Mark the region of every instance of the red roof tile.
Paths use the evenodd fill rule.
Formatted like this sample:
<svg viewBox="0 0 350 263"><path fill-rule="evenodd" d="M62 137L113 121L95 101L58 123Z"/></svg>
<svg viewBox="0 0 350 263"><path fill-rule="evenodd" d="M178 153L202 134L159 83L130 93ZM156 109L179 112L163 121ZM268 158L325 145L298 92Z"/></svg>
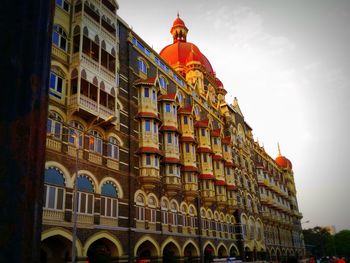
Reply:
<svg viewBox="0 0 350 263"><path fill-rule="evenodd" d="M206 179L208 180L211 179L215 179L214 175L210 174L200 174L199 177L201 179L207 180Z"/></svg>
<svg viewBox="0 0 350 263"><path fill-rule="evenodd" d="M160 131L173 131L178 132L178 131L177 127L173 126L168 126L164 125L160 127Z"/></svg>
<svg viewBox="0 0 350 263"><path fill-rule="evenodd" d="M237 190L237 189L236 185L227 185L227 190L229 190L233 191Z"/></svg>
<svg viewBox="0 0 350 263"><path fill-rule="evenodd" d="M182 166L181 170L185 172L198 172L198 168L194 166Z"/></svg>
<svg viewBox="0 0 350 263"><path fill-rule="evenodd" d="M159 150L159 149L152 147L142 147L138 149L137 152L138 153L155 153L161 155L163 155L162 151Z"/></svg>
<svg viewBox="0 0 350 263"><path fill-rule="evenodd" d="M162 160L163 163L180 163L180 159L172 157L164 157Z"/></svg>
<svg viewBox="0 0 350 263"><path fill-rule="evenodd" d="M226 136L222 141L223 144L230 144L231 142L231 137L230 136Z"/></svg>
<svg viewBox="0 0 350 263"><path fill-rule="evenodd" d="M222 160L223 159L221 155L214 154L212 157L213 160Z"/></svg>
<svg viewBox="0 0 350 263"><path fill-rule="evenodd" d="M209 148L202 147L198 147L197 150L198 153L212 153L212 150Z"/></svg>
<svg viewBox="0 0 350 263"><path fill-rule="evenodd" d="M176 96L176 93L169 93L167 94L158 96L158 100L167 100L174 101Z"/></svg>
<svg viewBox="0 0 350 263"><path fill-rule="evenodd" d="M224 166L227 167L233 167L234 166L233 162L229 161L225 161L225 162Z"/></svg>
<svg viewBox="0 0 350 263"><path fill-rule="evenodd" d="M215 183L215 185L220 185L218 186L226 185L226 182L223 180L216 180Z"/></svg>
<svg viewBox="0 0 350 263"><path fill-rule="evenodd" d="M195 139L189 136L181 136L180 138L180 142L189 142L196 143Z"/></svg>
<svg viewBox="0 0 350 263"><path fill-rule="evenodd" d="M220 137L221 129L220 128L212 130L211 135L213 137Z"/></svg>
<svg viewBox="0 0 350 263"><path fill-rule="evenodd" d="M182 107L178 109L178 113L181 114L191 114L193 109L193 107L191 106L185 106L187 107Z"/></svg>
<svg viewBox="0 0 350 263"><path fill-rule="evenodd" d="M150 112L140 112L134 117L137 118L143 117L150 118L154 118L159 119L158 115L154 113Z"/></svg>
<svg viewBox="0 0 350 263"><path fill-rule="evenodd" d="M141 85L147 85L151 86L155 84L155 77L151 77L147 79L139 79L134 82L135 87L136 86Z"/></svg>
<svg viewBox="0 0 350 263"><path fill-rule="evenodd" d="M207 119L205 120L196 121L194 124L195 127L208 127L209 125L209 120Z"/></svg>

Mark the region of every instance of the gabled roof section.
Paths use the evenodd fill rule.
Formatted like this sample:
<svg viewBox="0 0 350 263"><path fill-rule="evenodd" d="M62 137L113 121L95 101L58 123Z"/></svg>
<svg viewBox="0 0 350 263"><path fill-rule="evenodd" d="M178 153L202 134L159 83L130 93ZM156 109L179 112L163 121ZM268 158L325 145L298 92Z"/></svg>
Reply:
<svg viewBox="0 0 350 263"><path fill-rule="evenodd" d="M167 93L169 94L160 95L158 98L158 100L163 101L175 101L175 99L177 95L177 93Z"/></svg>
<svg viewBox="0 0 350 263"><path fill-rule="evenodd" d="M134 82L134 85L137 86L144 85L148 86L152 86L156 84L156 78L154 77L149 77L151 78L143 79L139 79Z"/></svg>

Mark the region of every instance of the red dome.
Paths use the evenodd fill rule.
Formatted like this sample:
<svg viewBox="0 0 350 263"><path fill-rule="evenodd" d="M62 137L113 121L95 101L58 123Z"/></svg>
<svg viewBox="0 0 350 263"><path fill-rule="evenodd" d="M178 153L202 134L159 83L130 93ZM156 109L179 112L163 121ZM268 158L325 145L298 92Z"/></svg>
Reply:
<svg viewBox="0 0 350 263"><path fill-rule="evenodd" d="M171 30L174 39L174 43L167 46L161 50L160 55L165 61L172 66L180 65L181 66L186 66L186 64L193 61L198 62L205 68L208 73L214 75L214 71L209 61L200 51L198 47L194 44L186 41L187 29L183 20L177 17L173 23L173 26ZM182 31L175 30L175 27L181 27Z"/></svg>
<svg viewBox="0 0 350 263"><path fill-rule="evenodd" d="M219 80L221 79L215 78L218 88L223 88L223 83Z"/></svg>
<svg viewBox="0 0 350 263"><path fill-rule="evenodd" d="M289 168L292 169L292 162L291 164L290 160L283 156L278 156L275 160L276 163L281 167L285 169Z"/></svg>
<svg viewBox="0 0 350 263"><path fill-rule="evenodd" d="M185 28L185 24L184 22L180 17L179 19L179 15L174 21L173 23L173 27L178 26L184 26Z"/></svg>

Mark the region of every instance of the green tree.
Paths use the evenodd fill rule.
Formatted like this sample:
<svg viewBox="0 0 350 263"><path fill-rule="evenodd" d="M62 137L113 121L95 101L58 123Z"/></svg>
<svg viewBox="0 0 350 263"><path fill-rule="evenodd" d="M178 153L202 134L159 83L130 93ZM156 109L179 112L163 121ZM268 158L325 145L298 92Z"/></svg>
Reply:
<svg viewBox="0 0 350 263"><path fill-rule="evenodd" d="M336 249L338 256L350 256L350 230L344 230L339 232L334 236L334 237Z"/></svg>
<svg viewBox="0 0 350 263"><path fill-rule="evenodd" d="M334 253L334 243L331 236L328 232L328 231L321 227L318 226L313 228L304 230L303 231L304 238L306 249L310 254L317 258L320 258L329 255L333 255Z"/></svg>

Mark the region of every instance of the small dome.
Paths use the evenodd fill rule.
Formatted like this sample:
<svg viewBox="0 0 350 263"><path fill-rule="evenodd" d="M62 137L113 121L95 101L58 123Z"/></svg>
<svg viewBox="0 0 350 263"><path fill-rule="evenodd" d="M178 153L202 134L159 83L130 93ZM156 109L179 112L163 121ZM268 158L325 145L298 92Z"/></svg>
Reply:
<svg viewBox="0 0 350 263"><path fill-rule="evenodd" d="M173 27L180 26L186 27L185 26L185 24L183 20L178 16L177 17L174 21L173 23Z"/></svg>
<svg viewBox="0 0 350 263"><path fill-rule="evenodd" d="M188 30L183 20L177 16L170 31L173 36L174 43L163 48L160 52L160 56L168 63L172 66L180 66L185 67L187 63L195 62L199 62L205 69L209 74L214 75L214 71L208 59L204 56L196 45L187 41L186 39Z"/></svg>
<svg viewBox="0 0 350 263"><path fill-rule="evenodd" d="M284 156L281 155L280 147L278 143L278 155L275 160L275 161L281 168L288 169L292 169L292 165L291 161Z"/></svg>
<svg viewBox="0 0 350 263"><path fill-rule="evenodd" d="M275 161L281 168L288 169L292 169L292 162L291 164L290 160L283 156L278 156L275 160Z"/></svg>

